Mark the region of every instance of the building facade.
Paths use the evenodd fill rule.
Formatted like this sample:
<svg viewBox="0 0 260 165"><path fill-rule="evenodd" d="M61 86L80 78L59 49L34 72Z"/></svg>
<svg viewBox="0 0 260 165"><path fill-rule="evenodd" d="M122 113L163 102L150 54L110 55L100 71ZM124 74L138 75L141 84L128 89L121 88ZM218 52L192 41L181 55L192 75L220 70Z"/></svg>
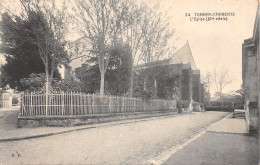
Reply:
<svg viewBox="0 0 260 165"><path fill-rule="evenodd" d="M246 119L247 127L249 132L259 132L259 122L260 100L260 57L259 32L260 6L258 5L256 17L254 26L253 35L251 38L244 40L244 42L242 45L242 70L243 88L245 96L244 105L245 110L246 114Z"/></svg>

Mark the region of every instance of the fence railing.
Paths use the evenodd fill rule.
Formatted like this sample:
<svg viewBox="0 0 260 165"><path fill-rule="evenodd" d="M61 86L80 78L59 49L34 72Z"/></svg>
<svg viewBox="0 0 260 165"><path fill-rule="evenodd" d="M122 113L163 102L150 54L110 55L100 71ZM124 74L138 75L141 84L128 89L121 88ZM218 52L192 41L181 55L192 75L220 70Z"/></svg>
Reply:
<svg viewBox="0 0 260 165"><path fill-rule="evenodd" d="M128 97L106 96L102 96L94 94L77 93L69 92L59 92L55 93L51 93L46 95L45 93L23 93L21 97L21 103L20 116L49 116L77 115L100 114L119 113L138 112L147 111L162 110L167 110L176 108L176 101L171 100L144 100L137 98Z"/></svg>

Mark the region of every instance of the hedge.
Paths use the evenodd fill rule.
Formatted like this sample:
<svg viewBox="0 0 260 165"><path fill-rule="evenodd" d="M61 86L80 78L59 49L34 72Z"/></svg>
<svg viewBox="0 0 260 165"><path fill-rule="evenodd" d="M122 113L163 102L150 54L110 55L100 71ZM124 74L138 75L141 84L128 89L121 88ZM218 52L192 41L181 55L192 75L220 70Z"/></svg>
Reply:
<svg viewBox="0 0 260 165"><path fill-rule="evenodd" d="M228 112L232 112L236 109L232 107L217 106L209 106L204 109L207 111L221 111Z"/></svg>
<svg viewBox="0 0 260 165"><path fill-rule="evenodd" d="M214 101L210 101L210 106L216 107L220 107L218 106L223 107L233 107L233 102L226 102Z"/></svg>

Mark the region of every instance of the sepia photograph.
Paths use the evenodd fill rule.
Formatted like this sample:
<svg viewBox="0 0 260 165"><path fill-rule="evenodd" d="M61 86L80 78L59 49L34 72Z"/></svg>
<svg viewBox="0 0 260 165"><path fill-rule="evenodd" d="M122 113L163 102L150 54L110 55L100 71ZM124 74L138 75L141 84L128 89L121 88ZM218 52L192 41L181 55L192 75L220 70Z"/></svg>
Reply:
<svg viewBox="0 0 260 165"><path fill-rule="evenodd" d="M0 165L136 165L260 165L259 131L260 89L260 0L93 0L0 0Z"/></svg>

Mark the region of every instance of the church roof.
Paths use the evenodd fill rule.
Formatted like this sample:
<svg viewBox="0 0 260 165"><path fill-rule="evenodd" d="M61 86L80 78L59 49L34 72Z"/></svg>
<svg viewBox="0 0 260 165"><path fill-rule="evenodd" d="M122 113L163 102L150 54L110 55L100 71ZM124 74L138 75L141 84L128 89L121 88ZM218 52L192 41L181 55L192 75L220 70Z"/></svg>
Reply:
<svg viewBox="0 0 260 165"><path fill-rule="evenodd" d="M187 41L185 45L180 48L173 56L167 59L155 61L148 64L147 63L134 66L135 70L144 69L148 67L149 66L157 66L173 64L183 64L183 67L190 68L198 72L200 71L197 68L192 54L188 41Z"/></svg>
<svg viewBox="0 0 260 165"><path fill-rule="evenodd" d="M146 63L134 66L134 68L135 70L144 69L150 66L154 66L152 67L157 66L168 65L170 60L171 59L163 59L165 60L160 60L149 63L148 64Z"/></svg>
<svg viewBox="0 0 260 165"><path fill-rule="evenodd" d="M197 68L191 51L188 41L187 42L187 43L174 54L170 59L170 64L188 64L190 63L192 71L193 70L197 70Z"/></svg>
<svg viewBox="0 0 260 165"><path fill-rule="evenodd" d="M253 33L253 40L256 42L260 41L259 40L259 28L260 14L260 4L258 3L257 11L255 21Z"/></svg>

